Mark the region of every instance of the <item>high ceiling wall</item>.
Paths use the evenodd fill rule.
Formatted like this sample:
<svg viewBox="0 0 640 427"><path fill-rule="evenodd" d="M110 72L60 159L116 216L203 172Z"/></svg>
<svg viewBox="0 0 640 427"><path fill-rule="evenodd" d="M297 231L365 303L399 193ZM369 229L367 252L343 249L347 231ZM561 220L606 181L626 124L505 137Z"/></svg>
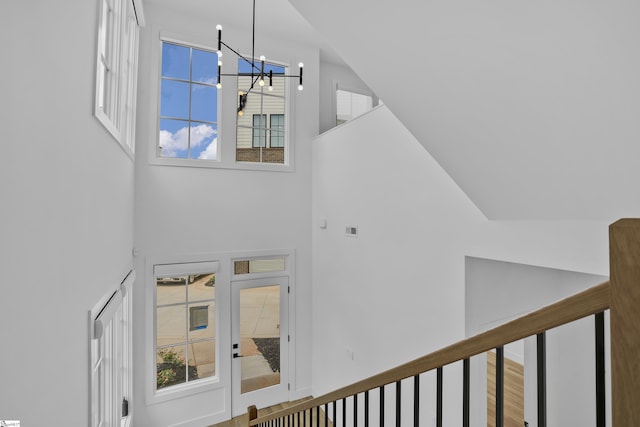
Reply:
<svg viewBox="0 0 640 427"><path fill-rule="evenodd" d="M494 0L479 2L471 0L436 0L424 2L405 0L372 2L364 0L289 1L321 33L335 50L396 115L489 219L522 220L570 219L611 221L620 217L637 215L640 208L640 168L636 167L640 154L640 54L637 48L640 30L635 18L640 12L640 3L631 1L563 0L537 2Z"/></svg>

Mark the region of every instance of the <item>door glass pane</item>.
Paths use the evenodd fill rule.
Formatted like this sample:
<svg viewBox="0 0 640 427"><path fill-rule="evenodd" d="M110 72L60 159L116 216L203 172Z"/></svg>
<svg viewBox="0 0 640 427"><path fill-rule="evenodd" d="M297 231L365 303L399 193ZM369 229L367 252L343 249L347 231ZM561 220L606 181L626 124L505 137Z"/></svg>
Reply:
<svg viewBox="0 0 640 427"><path fill-rule="evenodd" d="M241 394L280 384L280 285L273 285L264 287L244 289L240 290L240 353L244 356L241 360Z"/></svg>

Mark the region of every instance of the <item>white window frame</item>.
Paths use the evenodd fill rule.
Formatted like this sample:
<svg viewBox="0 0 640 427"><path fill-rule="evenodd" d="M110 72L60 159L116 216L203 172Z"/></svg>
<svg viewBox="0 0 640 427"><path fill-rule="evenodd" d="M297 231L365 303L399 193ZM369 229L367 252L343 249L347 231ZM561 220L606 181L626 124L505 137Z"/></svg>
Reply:
<svg viewBox="0 0 640 427"><path fill-rule="evenodd" d="M156 277L169 276L182 276L194 273L216 273L216 282L220 281L220 261L214 258L204 259L196 257L190 259L182 257L178 258L169 258L162 260L149 260L148 270L149 278L147 289L147 318L146 365L147 374L146 398L147 404L154 404L224 387L225 385L220 378L221 347L218 343L221 338L225 336L220 329L220 318L224 315L225 311L223 307L219 307L217 303L219 292L216 288L215 328L216 326L215 339L216 343L215 350L216 370L214 376L195 381L187 382L158 390L156 386L156 344L157 324Z"/></svg>
<svg viewBox="0 0 640 427"><path fill-rule="evenodd" d="M151 71L151 78L157 83L151 86L151 98L156 100L155 118L149 121L149 133L152 143L149 144L148 153L149 164L167 166L211 168L284 172L295 172L294 158L295 160L294 126L292 115L294 108L294 85L297 85L297 80L292 78L286 78L287 82L285 86L285 164L250 162L236 162L236 132L237 80L232 77L223 77L222 86L218 98L218 117L217 128L218 148L216 160L183 159L159 157L159 148L160 92L162 57L162 43L166 42L215 52L217 48L209 35L201 38L193 35L179 34L163 30L157 30L155 45L152 50L152 64L157 64ZM231 53L227 56L235 58L232 60L223 58L222 73L232 74L237 72L237 58ZM267 56L267 62L288 68L290 64Z"/></svg>
<svg viewBox="0 0 640 427"><path fill-rule="evenodd" d="M153 256L149 256L146 261L145 300L145 390L146 404L151 405L166 402L209 391L221 389L227 389L227 402L231 397L231 300L231 282L235 280L249 280L258 278L281 277L288 276L290 289L289 302L289 333L291 337L291 344L289 348L289 382L291 386L290 396L296 388L296 374L295 339L296 335L295 316L295 288L295 249L273 249L275 250L220 252L219 253ZM216 377L179 385L156 391L156 334L156 286L154 265L190 265L217 262L219 266L216 277ZM242 260L271 259L276 257L285 257L285 268L281 271L251 273L238 275L234 274L234 262ZM225 408L230 412L230 405Z"/></svg>
<svg viewBox="0 0 640 427"><path fill-rule="evenodd" d="M132 289L136 274L132 269L116 290L105 295L89 312L90 328L90 419L89 426L94 427L130 427L133 413L132 397L133 393L132 334ZM128 401L128 416L122 417L123 398Z"/></svg>
<svg viewBox="0 0 640 427"><path fill-rule="evenodd" d="M141 0L98 0L98 32L96 54L96 73L94 115L120 145L127 155L133 159L135 150L136 95L137 89L139 29L144 23L142 5Z"/></svg>

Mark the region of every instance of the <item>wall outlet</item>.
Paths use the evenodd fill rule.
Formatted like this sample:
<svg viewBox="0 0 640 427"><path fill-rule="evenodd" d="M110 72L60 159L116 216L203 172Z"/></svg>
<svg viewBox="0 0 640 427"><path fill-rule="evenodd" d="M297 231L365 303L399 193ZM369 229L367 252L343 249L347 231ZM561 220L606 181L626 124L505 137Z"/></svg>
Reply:
<svg viewBox="0 0 640 427"><path fill-rule="evenodd" d="M346 235L352 237L357 237L358 233L358 227L356 226L347 226L345 230Z"/></svg>

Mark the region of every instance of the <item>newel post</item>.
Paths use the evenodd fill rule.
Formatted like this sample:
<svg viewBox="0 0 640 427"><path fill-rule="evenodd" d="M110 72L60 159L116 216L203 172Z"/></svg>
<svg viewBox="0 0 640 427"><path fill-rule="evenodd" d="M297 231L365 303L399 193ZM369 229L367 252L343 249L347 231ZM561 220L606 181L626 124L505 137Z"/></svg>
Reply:
<svg viewBox="0 0 640 427"><path fill-rule="evenodd" d="M248 415L248 422L247 426L250 426L250 424L253 420L257 419L258 415L257 407L254 405L250 405L252 406L249 406L247 411Z"/></svg>
<svg viewBox="0 0 640 427"><path fill-rule="evenodd" d="M610 249L610 293L611 344L612 394L612 422L614 427L640 426L640 219L622 219L612 224L609 229Z"/></svg>

